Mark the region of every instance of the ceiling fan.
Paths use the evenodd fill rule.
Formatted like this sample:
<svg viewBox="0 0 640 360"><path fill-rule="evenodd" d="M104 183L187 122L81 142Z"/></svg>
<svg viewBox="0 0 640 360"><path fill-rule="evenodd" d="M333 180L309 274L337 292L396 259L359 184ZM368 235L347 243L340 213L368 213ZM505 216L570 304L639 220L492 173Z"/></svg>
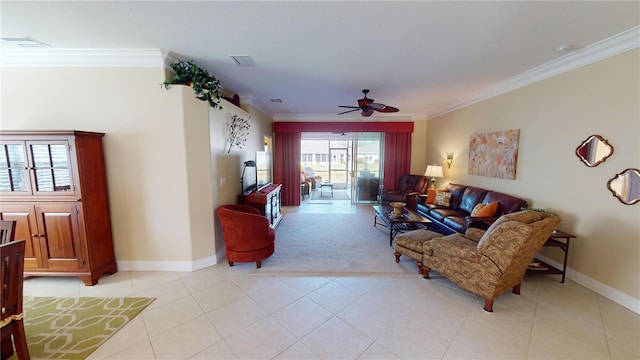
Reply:
<svg viewBox="0 0 640 360"><path fill-rule="evenodd" d="M336 114L340 115L356 111L361 111L361 115L364 117L368 117L372 115L376 111L385 113L398 112L399 109L379 103L375 103L373 99L366 98L368 93L369 93L369 89L363 89L364 97L358 100L358 106L345 106L341 105L338 107L353 109Z"/></svg>

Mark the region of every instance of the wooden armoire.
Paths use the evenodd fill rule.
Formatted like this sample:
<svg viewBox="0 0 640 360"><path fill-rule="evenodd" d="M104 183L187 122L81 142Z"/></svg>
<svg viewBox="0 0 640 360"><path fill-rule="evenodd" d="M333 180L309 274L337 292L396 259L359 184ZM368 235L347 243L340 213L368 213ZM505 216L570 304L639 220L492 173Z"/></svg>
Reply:
<svg viewBox="0 0 640 360"><path fill-rule="evenodd" d="M0 131L0 217L4 220L17 220L15 240L26 239L25 276L77 276L87 285L95 285L103 273L113 274L117 271L113 246L104 155L102 140L104 133L78 131Z"/></svg>

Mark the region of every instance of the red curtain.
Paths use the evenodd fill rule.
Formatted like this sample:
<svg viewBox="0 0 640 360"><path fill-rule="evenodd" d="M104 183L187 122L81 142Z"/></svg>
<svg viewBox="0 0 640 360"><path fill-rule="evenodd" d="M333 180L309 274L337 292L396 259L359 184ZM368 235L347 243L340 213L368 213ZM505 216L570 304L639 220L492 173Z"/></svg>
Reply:
<svg viewBox="0 0 640 360"><path fill-rule="evenodd" d="M275 132L274 137L274 170L274 183L278 184L282 184L281 197L281 205L286 206L299 206L301 198L300 191L300 168L301 146L301 132Z"/></svg>
<svg viewBox="0 0 640 360"><path fill-rule="evenodd" d="M402 174L409 173L410 171L411 155L411 133L403 132L385 132L384 149L384 168L383 189L395 189Z"/></svg>

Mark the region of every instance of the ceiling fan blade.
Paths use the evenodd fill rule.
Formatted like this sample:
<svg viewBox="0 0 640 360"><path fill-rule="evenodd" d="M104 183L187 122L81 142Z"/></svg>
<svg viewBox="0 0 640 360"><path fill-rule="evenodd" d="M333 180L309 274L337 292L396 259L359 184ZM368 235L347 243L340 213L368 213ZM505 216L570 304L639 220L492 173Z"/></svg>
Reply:
<svg viewBox="0 0 640 360"><path fill-rule="evenodd" d="M361 107L355 106L340 106L338 107L345 108L359 109Z"/></svg>
<svg viewBox="0 0 640 360"><path fill-rule="evenodd" d="M394 107L388 106L383 107L385 108L380 109L376 109L376 111L386 113L398 112L400 110Z"/></svg>
<svg viewBox="0 0 640 360"><path fill-rule="evenodd" d="M374 113L374 109L370 107L366 107L362 109L361 115L364 117L369 117Z"/></svg>
<svg viewBox="0 0 640 360"><path fill-rule="evenodd" d="M345 111L337 114L335 115L340 115L352 112L359 111L360 109L361 108L356 108L351 110Z"/></svg>
<svg viewBox="0 0 640 360"><path fill-rule="evenodd" d="M376 110L384 109L386 106L384 104L378 103L372 103L367 106L369 106Z"/></svg>

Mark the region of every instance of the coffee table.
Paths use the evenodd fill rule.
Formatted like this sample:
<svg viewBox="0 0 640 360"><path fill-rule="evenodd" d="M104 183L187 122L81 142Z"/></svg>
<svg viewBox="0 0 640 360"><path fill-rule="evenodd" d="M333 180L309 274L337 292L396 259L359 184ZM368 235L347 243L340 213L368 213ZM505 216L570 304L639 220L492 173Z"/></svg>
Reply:
<svg viewBox="0 0 640 360"><path fill-rule="evenodd" d="M398 233L415 230L420 228L427 229L432 221L405 207L402 210L402 215L398 217L392 216L393 207L387 206L379 206L377 205L372 208L375 210L374 225L380 224L388 228L389 228L389 246L392 246L393 240Z"/></svg>
<svg viewBox="0 0 640 360"><path fill-rule="evenodd" d="M324 183L320 183L320 196L322 197L323 192L323 188L327 187L330 191L331 197L333 197L333 183L330 183L326 182Z"/></svg>

